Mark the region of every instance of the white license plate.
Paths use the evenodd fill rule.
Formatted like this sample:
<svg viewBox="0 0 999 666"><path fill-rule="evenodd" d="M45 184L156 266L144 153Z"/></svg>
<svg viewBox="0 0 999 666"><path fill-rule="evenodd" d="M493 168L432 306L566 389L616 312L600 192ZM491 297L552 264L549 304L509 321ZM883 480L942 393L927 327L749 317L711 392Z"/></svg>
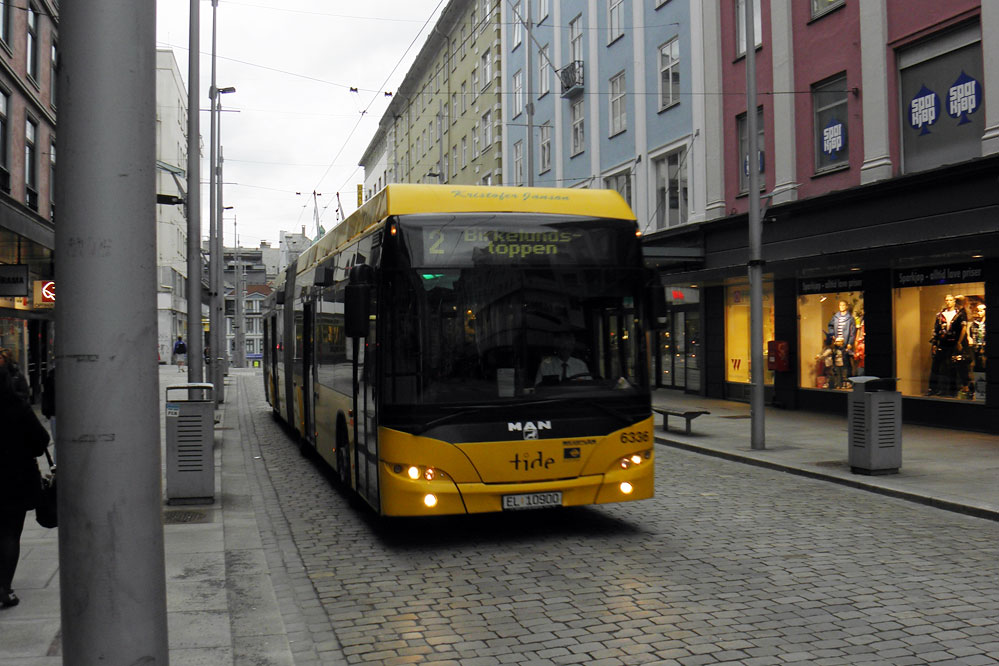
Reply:
<svg viewBox="0 0 999 666"><path fill-rule="evenodd" d="M558 491L511 495L504 495L502 498L502 506L503 510L514 510L533 509L562 506L562 493Z"/></svg>

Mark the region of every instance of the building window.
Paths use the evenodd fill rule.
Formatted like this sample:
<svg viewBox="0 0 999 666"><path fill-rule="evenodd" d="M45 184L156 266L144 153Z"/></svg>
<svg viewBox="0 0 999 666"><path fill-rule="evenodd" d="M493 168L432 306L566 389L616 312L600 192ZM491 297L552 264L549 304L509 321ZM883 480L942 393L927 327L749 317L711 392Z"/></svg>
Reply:
<svg viewBox="0 0 999 666"><path fill-rule="evenodd" d="M449 122L450 112L449 105L445 102L442 109L442 132L447 132L450 121Z"/></svg>
<svg viewBox="0 0 999 666"><path fill-rule="evenodd" d="M610 79L610 135L613 136L627 129L626 86L625 72L621 72Z"/></svg>
<svg viewBox="0 0 999 666"><path fill-rule="evenodd" d="M460 107L462 115L466 112L468 99L467 94L467 86L465 81L462 81L460 88L460 95L461 103Z"/></svg>
<svg viewBox="0 0 999 666"><path fill-rule="evenodd" d="M539 96L540 97L550 92L549 55L549 45L544 45L539 50L538 76Z"/></svg>
<svg viewBox="0 0 999 666"><path fill-rule="evenodd" d="M850 388L848 377L864 374L865 354L863 319L864 315L864 299L861 276L852 277L799 280L798 312L799 330L798 338L800 381L801 388L843 390Z"/></svg>
<svg viewBox="0 0 999 666"><path fill-rule="evenodd" d="M56 144L55 139L53 136L50 141L49 162L49 182L48 184L50 209L54 210L55 203L54 190L56 163Z"/></svg>
<svg viewBox="0 0 999 666"><path fill-rule="evenodd" d="M450 175L449 169L450 165L449 160L449 156L445 153L443 157L443 160L441 176L441 182L448 182Z"/></svg>
<svg viewBox="0 0 999 666"><path fill-rule="evenodd" d="M482 151L486 150L492 143L492 131L491 112L487 111L482 117Z"/></svg>
<svg viewBox="0 0 999 666"><path fill-rule="evenodd" d="M811 0L811 14L812 18L818 17L830 11L835 8L844 5L846 0Z"/></svg>
<svg viewBox="0 0 999 666"><path fill-rule="evenodd" d="M28 117L25 124L25 169L26 203L30 208L37 210L38 206L37 177L37 124Z"/></svg>
<svg viewBox="0 0 999 666"><path fill-rule="evenodd" d="M5 43L10 44L10 2L7 0L0 0L0 38Z"/></svg>
<svg viewBox="0 0 999 666"><path fill-rule="evenodd" d="M9 125L8 120L8 109L9 97L6 91L0 90L0 188L3 192L10 193L10 176L8 162Z"/></svg>
<svg viewBox="0 0 999 666"><path fill-rule="evenodd" d="M739 193L749 192L749 171L750 165L747 114L741 114L737 120L737 131L739 150ZM758 169L761 175L765 173L765 137L762 106L757 110L758 142L758 151L757 155ZM764 189L764 178L760 177L760 188Z"/></svg>
<svg viewBox="0 0 999 666"><path fill-rule="evenodd" d="M631 195L631 176L630 171L625 171L608 177L604 179L604 185L606 189L612 189L618 192L629 206L632 204Z"/></svg>
<svg viewBox="0 0 999 666"><path fill-rule="evenodd" d="M514 49L522 43L521 3L516 1L513 5L512 18L513 24L513 39L512 44Z"/></svg>
<svg viewBox="0 0 999 666"><path fill-rule="evenodd" d="M50 48L50 105L55 108L57 101L57 82L58 60L58 51L56 42L53 41Z"/></svg>
<svg viewBox="0 0 999 666"><path fill-rule="evenodd" d="M473 67L471 74L471 84L472 90L473 100L477 97L479 90L479 84L478 69Z"/></svg>
<svg viewBox="0 0 999 666"><path fill-rule="evenodd" d="M750 320L751 314L750 289L748 284L725 286L725 352L726 382L750 383L750 366L751 353L750 342ZM774 282L765 280L762 285L763 293L763 323L763 340L774 340ZM763 369L764 384L773 385L774 371Z"/></svg>
<svg viewBox="0 0 999 666"><path fill-rule="evenodd" d="M453 169L453 174L451 175L456 175L459 167L458 154L458 150L457 145L452 145L451 152L451 162Z"/></svg>
<svg viewBox="0 0 999 666"><path fill-rule="evenodd" d="M539 127L540 139L540 172L545 172L551 168L551 124L545 123Z"/></svg>
<svg viewBox="0 0 999 666"><path fill-rule="evenodd" d="M466 36L466 27L463 25L460 30L460 54L463 59L466 54L466 45L467 41Z"/></svg>
<svg viewBox="0 0 999 666"><path fill-rule="evenodd" d="M518 71L513 74L512 81L513 101L512 116L515 117L523 112L524 107L523 90L523 71Z"/></svg>
<svg viewBox="0 0 999 666"><path fill-rule="evenodd" d="M541 23L549 14L549 4L548 0L538 0L537 23Z"/></svg>
<svg viewBox="0 0 999 666"><path fill-rule="evenodd" d="M467 158L468 154L467 147L467 136L463 136L460 141L461 153L461 164L462 168L466 167L468 162Z"/></svg>
<svg viewBox="0 0 999 666"><path fill-rule="evenodd" d="M570 47L569 54L569 59L570 63L583 60L582 39L582 15L578 15L569 22L569 43Z"/></svg>
<svg viewBox="0 0 999 666"><path fill-rule="evenodd" d="M571 132L571 143L572 155L576 155L584 150L585 141L584 122L584 114L583 99L578 99L572 103L570 110Z"/></svg>
<svg viewBox="0 0 999 666"><path fill-rule="evenodd" d="M26 9L27 15L27 32L26 55L27 72L29 76L37 82L38 78L38 37L37 28L38 14L34 7L29 3Z"/></svg>
<svg viewBox="0 0 999 666"><path fill-rule="evenodd" d="M812 87L815 142L815 170L818 172L849 164L847 125L847 103L846 76L842 75Z"/></svg>
<svg viewBox="0 0 999 666"><path fill-rule="evenodd" d="M513 147L513 186L519 186L523 185L523 141L517 141Z"/></svg>
<svg viewBox="0 0 999 666"><path fill-rule="evenodd" d="M683 224L687 221L688 207L687 148L682 148L663 157L655 160L656 192L656 217L657 229L663 229Z"/></svg>
<svg viewBox="0 0 999 666"><path fill-rule="evenodd" d="M736 0L736 32L737 56L744 55L746 50L745 17L746 6L745 5L746 0ZM762 45L762 32L760 0L753 0L754 34L755 45L758 47Z"/></svg>
<svg viewBox="0 0 999 666"><path fill-rule="evenodd" d="M981 138L985 132L985 122L983 86L984 76L980 26L976 23L967 27L949 31L938 37L897 52L901 102L902 166L906 174L983 156Z"/></svg>
<svg viewBox="0 0 999 666"><path fill-rule="evenodd" d="M986 288L983 264L942 265L896 271L893 277L895 375L898 379L896 388L904 395L968 401L984 404L986 397L985 365L986 359L985 336Z"/></svg>
<svg viewBox="0 0 999 666"><path fill-rule="evenodd" d="M492 73L492 56L491 51L487 49L482 55L480 60L482 72L482 90L488 87L491 81Z"/></svg>
<svg viewBox="0 0 999 666"><path fill-rule="evenodd" d="M479 135L479 129L478 124L474 124L472 128L472 155L473 159L477 158L480 152L479 143L480 140Z"/></svg>
<svg viewBox="0 0 999 666"><path fill-rule="evenodd" d="M608 18L609 32L608 43L613 42L624 34L624 0L610 0L608 7Z"/></svg>
<svg viewBox="0 0 999 666"><path fill-rule="evenodd" d="M485 186L491 186L492 184L492 174L490 173L485 175L484 175L482 179L481 180L481 184Z"/></svg>
<svg viewBox="0 0 999 666"><path fill-rule="evenodd" d="M659 68L660 72L659 87L660 111L670 106L679 102L680 86L679 47L679 38L674 38L659 48Z"/></svg>

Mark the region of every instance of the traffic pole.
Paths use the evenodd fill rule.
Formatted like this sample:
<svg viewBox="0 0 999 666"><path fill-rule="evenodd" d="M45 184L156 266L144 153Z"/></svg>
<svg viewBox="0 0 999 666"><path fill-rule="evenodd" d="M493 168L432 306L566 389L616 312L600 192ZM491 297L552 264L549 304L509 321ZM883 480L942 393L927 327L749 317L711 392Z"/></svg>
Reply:
<svg viewBox="0 0 999 666"><path fill-rule="evenodd" d="M56 209L60 211L56 239L56 272L61 296L56 312L58 344L59 556L63 664L70 666L101 664L168 664L168 651L163 539L156 306L155 0L93 0L63 3L60 35L61 63L58 75L60 161L56 176Z"/></svg>
<svg viewBox="0 0 999 666"><path fill-rule="evenodd" d="M750 402L751 424L751 449L765 449L764 378L763 327L763 290L762 227L760 205L760 184L757 107L757 92L755 52L754 0L745 0L746 70L747 74L747 165L749 173L748 216L749 249L748 276L750 288L750 351L751 391Z"/></svg>

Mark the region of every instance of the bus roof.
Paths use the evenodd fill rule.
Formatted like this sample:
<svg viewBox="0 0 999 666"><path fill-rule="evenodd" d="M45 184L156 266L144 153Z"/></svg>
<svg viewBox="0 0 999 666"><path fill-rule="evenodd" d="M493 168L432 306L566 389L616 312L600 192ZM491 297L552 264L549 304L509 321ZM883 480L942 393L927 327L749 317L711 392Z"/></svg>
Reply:
<svg viewBox="0 0 999 666"><path fill-rule="evenodd" d="M401 184L388 184L300 256L297 269L300 272L321 261L332 252L367 229L391 216L427 213L501 213L514 212L586 216L635 221L635 215L618 192L606 189L548 188L451 185Z"/></svg>

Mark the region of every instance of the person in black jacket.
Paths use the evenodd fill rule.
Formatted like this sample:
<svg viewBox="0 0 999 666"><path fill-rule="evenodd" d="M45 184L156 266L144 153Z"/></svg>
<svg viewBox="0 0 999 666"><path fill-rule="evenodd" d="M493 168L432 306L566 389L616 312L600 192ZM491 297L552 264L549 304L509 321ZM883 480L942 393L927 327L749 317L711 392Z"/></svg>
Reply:
<svg viewBox="0 0 999 666"><path fill-rule="evenodd" d="M35 507L41 484L41 478L36 458L45 453L49 440L48 434L29 404L15 393L7 366L0 365L0 425L3 429L3 436L0 440L0 608L8 608L18 604L19 600L11 588L20 552L20 539L27 511Z"/></svg>
<svg viewBox="0 0 999 666"><path fill-rule="evenodd" d="M0 366L6 366L9 376L9 380L16 395L26 401L31 402L30 391L28 383L15 360L13 352L9 348L0 349Z"/></svg>

